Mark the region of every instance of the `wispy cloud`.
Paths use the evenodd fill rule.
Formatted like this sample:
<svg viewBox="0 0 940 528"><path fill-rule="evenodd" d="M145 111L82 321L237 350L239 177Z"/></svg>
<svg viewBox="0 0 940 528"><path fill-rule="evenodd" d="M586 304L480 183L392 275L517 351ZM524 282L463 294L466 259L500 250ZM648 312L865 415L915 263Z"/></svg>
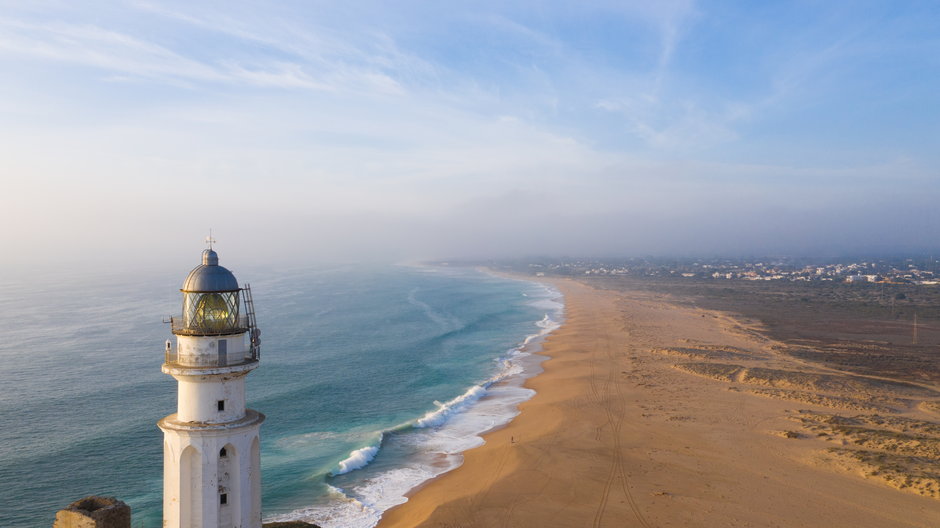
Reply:
<svg viewBox="0 0 940 528"><path fill-rule="evenodd" d="M663 152L695 152L735 140L739 137L735 129L736 122L748 115L750 111L741 104L731 105L724 109L714 110L705 110L692 101L661 101L644 96L634 98L622 97L615 99L603 99L595 103L595 108L618 116L624 121L623 128L648 146ZM668 106L670 110L664 110L663 106Z"/></svg>
<svg viewBox="0 0 940 528"><path fill-rule="evenodd" d="M486 1L464 5L409 1L367 4L143 1L120 3L90 0L92 7L61 3L9 3L0 17L0 118L0 172L13 182L14 192L0 194L0 222L35 229L0 233L0 245L21 256L43 250L31 241L49 236L76 247L106 248L106 241L126 235L121 219L132 215L169 239L218 218L218 211L178 200L181 188L191 196L211 195L239 210L255 210L251 223L239 216L229 223L260 238L289 226L311 246L408 247L434 252L491 250L494 239L505 248L595 250L617 240L621 245L608 251L679 248L688 243L732 246L722 232L759 242L762 211L775 211L774 226L795 240L812 231L838 232L850 218L859 225L875 225L860 211L931 210L937 196L938 128L929 110L938 102L937 46L933 14L920 12L882 22L907 8L833 7L828 4L719 5L681 0L527 4ZM901 221L880 213L876 221L897 227Z"/></svg>
<svg viewBox="0 0 940 528"><path fill-rule="evenodd" d="M673 56L683 37L683 33L692 22L695 12L693 0L681 0L673 2L660 2L660 10L654 12L661 37L661 45L654 75L653 94L659 94L668 72Z"/></svg>
<svg viewBox="0 0 940 528"><path fill-rule="evenodd" d="M352 32L317 23L309 19L302 22L291 19L289 14L260 10L242 14L242 18L221 15L215 10L200 9L197 5L187 6L190 12L174 10L149 2L135 2L134 6L143 11L172 20L176 20L201 31L229 36L254 49L259 45L293 60L287 63L295 73L291 77L300 79L306 87L336 90L350 90L368 93L372 91L382 94L400 94L407 90L407 83L419 79L433 78L437 72L431 64L412 54L403 52L392 38L381 31L367 27ZM276 71L284 60L274 57L270 59ZM316 72L317 81L308 85L311 76L310 72ZM229 63L237 61L237 57L226 59Z"/></svg>
<svg viewBox="0 0 940 528"><path fill-rule="evenodd" d="M241 41L242 45L213 56L193 53L193 48L173 48L123 32L94 25L55 21L38 23L10 18L0 18L0 52L12 56L24 56L88 66L107 72L105 78L170 83L215 83L247 86L329 91L342 90L391 95L400 94L406 89L389 72L428 70L421 62L398 51L390 40L379 35L370 41L371 49L359 49L347 42L329 41L315 31L293 32L288 25L273 28L270 35L241 28L241 23L229 20L211 22L198 17L158 8L150 4L137 4L154 14L218 33L224 33ZM257 53L257 44L262 44L279 53Z"/></svg>
<svg viewBox="0 0 940 528"><path fill-rule="evenodd" d="M90 25L80 25L55 22L36 24L5 18L0 20L0 49L7 53L75 63L111 71L153 79L219 81L225 78L224 73L203 63L189 59L163 47L138 39L126 34Z"/></svg>
<svg viewBox="0 0 940 528"><path fill-rule="evenodd" d="M834 89L849 89L843 85L864 62L862 49L871 48L872 22L847 23L835 29L829 26L810 25L794 29L791 35L756 40L767 49L743 50L734 60L751 59L755 64L743 80L744 90L732 85L739 78L728 78L724 91L697 90L695 77L686 72L681 80L669 78L669 69L685 31L694 31L694 25L702 16L691 3L678 3L664 13L655 13L662 40L657 66L646 83L637 83L629 93L615 94L595 100L593 107L624 119L623 129L656 150L686 153L700 151L741 139L741 127L759 122L769 114L779 116L808 98L819 97ZM698 72L709 85L715 86L715 79L706 77L710 72ZM731 60L721 55L710 58L717 61ZM881 47L875 46L866 53L876 53ZM763 25L772 26L773 21L761 21Z"/></svg>

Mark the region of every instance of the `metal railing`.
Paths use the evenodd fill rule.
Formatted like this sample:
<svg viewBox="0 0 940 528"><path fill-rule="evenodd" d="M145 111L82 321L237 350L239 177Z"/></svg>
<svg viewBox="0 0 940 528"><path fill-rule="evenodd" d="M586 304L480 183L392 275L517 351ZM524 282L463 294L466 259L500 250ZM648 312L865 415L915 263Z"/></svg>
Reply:
<svg viewBox="0 0 940 528"><path fill-rule="evenodd" d="M204 335L208 336L215 335L223 335L247 332L250 326L249 317L246 315L239 315L236 319L236 325L220 329L207 328L203 327L196 328L186 327L183 316L176 316L170 317L171 330L174 334L187 335Z"/></svg>
<svg viewBox="0 0 940 528"><path fill-rule="evenodd" d="M245 309L247 320L247 325L249 332L249 339L250 355L256 362L260 360L261 331L257 326L253 299L250 284L246 283L242 290L244 294L243 297L245 305Z"/></svg>
<svg viewBox="0 0 940 528"><path fill-rule="evenodd" d="M193 357L189 357L185 363L179 363L179 353L174 348L169 348L165 350L165 363L168 365L184 367L205 368L212 368L239 365L258 360L251 355L251 350L246 350L244 355L240 358L236 357L225 357L224 364L220 362L219 356L209 357L201 361L197 360Z"/></svg>

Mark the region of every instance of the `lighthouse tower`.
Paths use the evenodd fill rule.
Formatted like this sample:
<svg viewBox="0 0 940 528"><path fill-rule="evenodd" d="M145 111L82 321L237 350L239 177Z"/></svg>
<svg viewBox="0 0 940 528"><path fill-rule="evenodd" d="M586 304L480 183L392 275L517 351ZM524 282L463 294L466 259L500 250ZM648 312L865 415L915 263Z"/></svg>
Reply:
<svg viewBox="0 0 940 528"><path fill-rule="evenodd" d="M164 528L261 528L261 488L259 430L265 416L246 407L245 377L260 364L260 344L249 287L240 288L233 274L220 264L211 246L202 253L202 263L191 271L182 286L182 316L171 318L172 333L176 335L176 348L167 340L165 361L161 370L178 380L178 410L157 423L164 434Z"/></svg>

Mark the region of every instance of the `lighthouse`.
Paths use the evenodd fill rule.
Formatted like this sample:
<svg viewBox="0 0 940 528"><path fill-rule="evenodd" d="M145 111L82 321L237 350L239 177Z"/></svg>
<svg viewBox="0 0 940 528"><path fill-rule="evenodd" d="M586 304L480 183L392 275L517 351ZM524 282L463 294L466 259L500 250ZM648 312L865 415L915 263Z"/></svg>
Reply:
<svg viewBox="0 0 940 528"><path fill-rule="evenodd" d="M163 528L261 528L261 485L259 431L265 415L246 407L246 376L260 364L260 332L256 326L250 287L241 288L232 272L221 265L209 239L209 248L202 252L202 263L191 271L182 284L182 314L170 319L172 332L176 337L176 346L167 340L163 370L178 381L178 411L160 420L157 425L164 432L164 481Z"/></svg>

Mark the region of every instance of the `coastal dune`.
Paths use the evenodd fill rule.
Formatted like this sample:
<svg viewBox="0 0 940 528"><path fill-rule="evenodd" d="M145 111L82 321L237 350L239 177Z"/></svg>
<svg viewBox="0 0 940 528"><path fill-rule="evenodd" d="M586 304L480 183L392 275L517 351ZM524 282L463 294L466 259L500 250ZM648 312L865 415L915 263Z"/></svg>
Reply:
<svg viewBox="0 0 940 528"><path fill-rule="evenodd" d="M835 441L844 446L848 440L832 434L818 436L820 419L807 420L808 413L857 413L869 400L910 405L896 412L926 413L934 395L929 388L892 401L886 394L844 394L844 390L865 384L832 382L837 373L819 372L774 353L774 346L754 328L745 328L723 313L678 306L662 295L646 292L597 290L574 280L552 281L565 296L566 322L544 343L544 372L526 382L537 394L519 407L522 413L508 425L485 435L485 445L465 453L465 464L412 492L408 502L385 513L379 527L528 527L804 526L913 527L940 526L940 501L926 493L932 481L916 491L874 478L854 457L831 453ZM799 386L774 384L778 378L813 381ZM819 388L824 380L829 394L806 393ZM835 409L842 401L863 402ZM714 359L714 368L701 366ZM726 372L726 379L710 373Z"/></svg>

